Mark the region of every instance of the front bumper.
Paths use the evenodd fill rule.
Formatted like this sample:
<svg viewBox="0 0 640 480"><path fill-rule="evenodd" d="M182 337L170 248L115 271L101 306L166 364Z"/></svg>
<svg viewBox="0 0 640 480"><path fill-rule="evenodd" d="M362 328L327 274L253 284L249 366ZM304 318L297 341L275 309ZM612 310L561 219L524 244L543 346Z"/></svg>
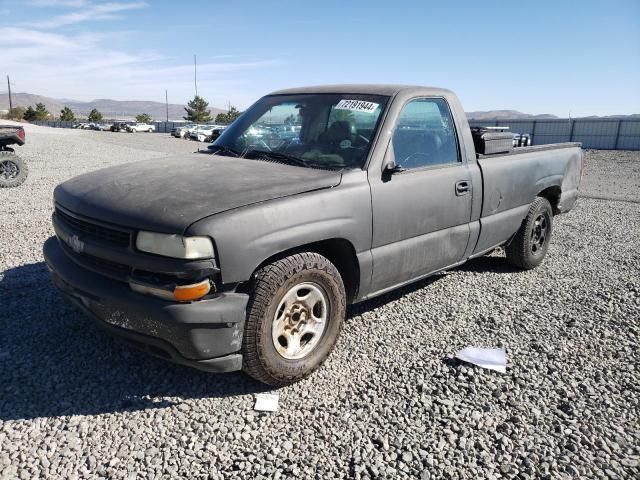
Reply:
<svg viewBox="0 0 640 480"><path fill-rule="evenodd" d="M236 293L222 293L212 298L190 303L178 303L166 301L133 292L126 283L108 278L81 267L65 254L56 237L52 237L44 243L44 256L54 283L69 300L96 321L99 326L114 335L122 338L152 354L174 362L207 371L222 372L242 369L242 355L238 353L241 348L248 295Z"/></svg>

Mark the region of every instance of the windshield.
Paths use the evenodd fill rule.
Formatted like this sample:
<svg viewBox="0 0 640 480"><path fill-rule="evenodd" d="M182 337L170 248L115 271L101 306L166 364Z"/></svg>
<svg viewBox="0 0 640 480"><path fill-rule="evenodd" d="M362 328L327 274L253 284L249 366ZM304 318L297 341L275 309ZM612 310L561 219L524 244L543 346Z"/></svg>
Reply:
<svg viewBox="0 0 640 480"><path fill-rule="evenodd" d="M210 149L215 153L293 163L301 166L323 168L363 168L380 119L389 97L375 95L329 94L269 95L262 98L227 128L223 132Z"/></svg>

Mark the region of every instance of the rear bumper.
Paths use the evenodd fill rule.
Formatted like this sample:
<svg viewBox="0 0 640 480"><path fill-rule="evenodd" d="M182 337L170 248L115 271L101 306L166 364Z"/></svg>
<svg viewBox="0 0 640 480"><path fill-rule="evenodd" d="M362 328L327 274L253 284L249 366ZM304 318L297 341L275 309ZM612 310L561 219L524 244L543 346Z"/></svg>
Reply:
<svg viewBox="0 0 640 480"><path fill-rule="evenodd" d="M242 357L239 351L241 347L248 295L233 293L223 293L212 298L191 303L181 303L169 302L133 292L126 283L110 279L81 267L65 254L55 236L45 241L44 254L53 282L68 300L89 316L102 328L111 334L120 337L152 354L174 362L207 371L220 372L242 369Z"/></svg>

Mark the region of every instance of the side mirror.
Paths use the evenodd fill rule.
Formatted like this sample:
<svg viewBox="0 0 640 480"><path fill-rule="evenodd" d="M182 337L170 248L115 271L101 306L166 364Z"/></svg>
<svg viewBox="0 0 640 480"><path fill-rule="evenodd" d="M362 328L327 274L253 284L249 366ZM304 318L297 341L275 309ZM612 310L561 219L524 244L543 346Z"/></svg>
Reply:
<svg viewBox="0 0 640 480"><path fill-rule="evenodd" d="M384 172L388 174L391 174L398 173L406 170L399 165L398 166L394 160L390 160L385 164L384 168Z"/></svg>

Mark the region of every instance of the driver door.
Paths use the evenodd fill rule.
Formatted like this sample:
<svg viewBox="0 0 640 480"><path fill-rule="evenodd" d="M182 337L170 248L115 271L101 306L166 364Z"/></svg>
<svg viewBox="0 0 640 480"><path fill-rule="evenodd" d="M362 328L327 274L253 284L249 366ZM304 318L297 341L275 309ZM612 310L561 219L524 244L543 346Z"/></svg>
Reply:
<svg viewBox="0 0 640 480"><path fill-rule="evenodd" d="M461 261L467 246L473 193L470 174L466 163L462 162L456 132L448 105L443 98L419 98L408 101L399 115L393 135L386 154L385 163L393 159L400 170L394 173L370 174L373 215L372 249L373 263L372 292L378 292L400 285Z"/></svg>

